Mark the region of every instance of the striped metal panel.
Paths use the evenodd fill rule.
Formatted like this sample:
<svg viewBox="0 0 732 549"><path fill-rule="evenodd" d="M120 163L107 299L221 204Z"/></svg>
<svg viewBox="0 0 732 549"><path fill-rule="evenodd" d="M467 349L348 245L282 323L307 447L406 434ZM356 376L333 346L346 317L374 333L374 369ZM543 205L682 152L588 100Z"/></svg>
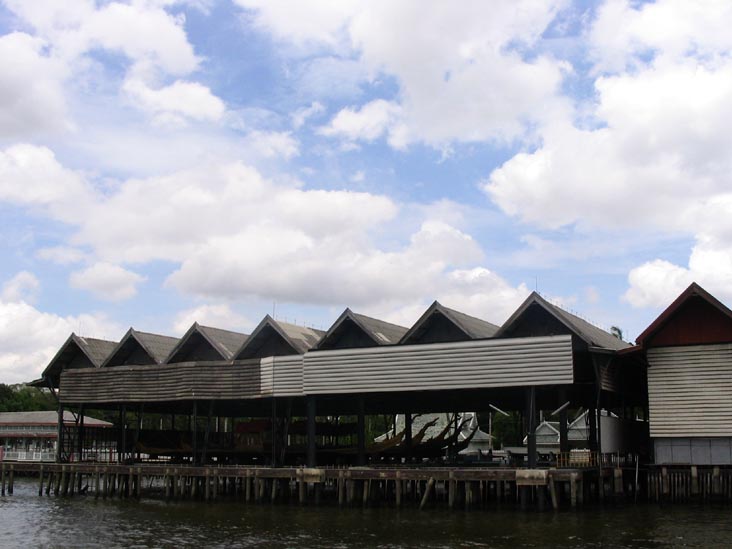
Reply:
<svg viewBox="0 0 732 549"><path fill-rule="evenodd" d="M112 368L68 370L62 373L59 397L62 403L93 403L150 402L192 400L224 400L250 398L260 395L260 360L239 361L235 364L224 362L196 363L181 363L145 366L120 366Z"/></svg>
<svg viewBox="0 0 732 549"><path fill-rule="evenodd" d="M732 344L716 344L679 347L667 347L650 349L647 353L649 366L648 373L650 436L655 437L709 437L732 436Z"/></svg>
<svg viewBox="0 0 732 549"><path fill-rule="evenodd" d="M304 357L304 393L309 394L332 394L397 391L483 388L540 385L569 384L573 382L573 366L571 336L481 340L462 342L309 352Z"/></svg>
<svg viewBox="0 0 732 549"><path fill-rule="evenodd" d="M269 357L261 359L261 390L262 394L277 396L303 396L303 355L290 355L284 356Z"/></svg>

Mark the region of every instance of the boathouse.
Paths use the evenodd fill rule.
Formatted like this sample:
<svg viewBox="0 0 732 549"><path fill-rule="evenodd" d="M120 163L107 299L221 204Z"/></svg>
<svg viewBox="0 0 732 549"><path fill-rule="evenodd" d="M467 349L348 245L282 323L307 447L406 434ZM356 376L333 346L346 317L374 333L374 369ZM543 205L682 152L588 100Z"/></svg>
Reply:
<svg viewBox="0 0 732 549"><path fill-rule="evenodd" d="M693 283L637 337L635 352L645 354L648 362L649 426L657 464L714 465L732 465L732 311L697 284Z"/></svg>
<svg viewBox="0 0 732 549"><path fill-rule="evenodd" d="M35 384L53 387L59 399L59 411L73 410L81 417L88 409L113 410L120 430L117 436L118 460L127 461L153 456L199 463L211 460L228 463L365 463L385 460L457 458L461 444L468 444L457 425L443 436L423 441L422 427L413 433L411 418L416 414L449 414L458 419L461 410L505 410L519 412L527 440L524 465L533 468L539 457L534 438L540 412L556 411L561 453L569 453L567 410L584 408L593 418L611 411L625 423L616 434L626 442L603 449L602 422L589 422L588 446L597 455L620 449L634 453L643 448L633 410L646 410L645 362L632 353L624 353L628 344L533 293L501 327L434 302L410 329L345 310L326 332L290 324L266 316L250 335L194 324L180 340L130 329L118 343L71 336ZM366 441L365 416L403 416L403 430L383 442ZM58 460L68 460L74 447L61 443ZM157 428L143 418L155 416Z"/></svg>

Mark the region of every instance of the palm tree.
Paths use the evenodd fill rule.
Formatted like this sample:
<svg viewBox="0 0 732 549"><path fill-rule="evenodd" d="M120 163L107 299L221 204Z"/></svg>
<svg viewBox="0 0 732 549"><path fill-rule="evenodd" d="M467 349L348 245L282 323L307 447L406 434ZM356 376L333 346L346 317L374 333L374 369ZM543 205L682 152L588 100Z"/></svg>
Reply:
<svg viewBox="0 0 732 549"><path fill-rule="evenodd" d="M612 326L610 329L610 333L615 337L621 340L623 340L623 331L620 327L616 326Z"/></svg>

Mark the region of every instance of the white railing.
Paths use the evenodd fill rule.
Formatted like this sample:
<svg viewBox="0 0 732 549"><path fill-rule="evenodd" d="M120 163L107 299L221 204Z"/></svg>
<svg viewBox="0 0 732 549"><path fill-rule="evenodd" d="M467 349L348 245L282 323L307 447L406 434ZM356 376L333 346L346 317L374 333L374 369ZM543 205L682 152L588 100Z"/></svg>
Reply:
<svg viewBox="0 0 732 549"><path fill-rule="evenodd" d="M46 461L55 461L55 452L39 451L22 451L6 450L3 455L3 461L31 461L35 462Z"/></svg>

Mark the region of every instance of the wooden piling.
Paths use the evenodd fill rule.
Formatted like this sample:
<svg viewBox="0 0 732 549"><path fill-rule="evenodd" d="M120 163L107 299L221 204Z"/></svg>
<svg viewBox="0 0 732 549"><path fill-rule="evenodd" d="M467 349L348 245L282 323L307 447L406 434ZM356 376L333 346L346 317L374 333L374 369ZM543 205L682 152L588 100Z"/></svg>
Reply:
<svg viewBox="0 0 732 549"><path fill-rule="evenodd" d="M339 506L343 506L345 502L345 483L344 472L341 470L338 475L338 500Z"/></svg>
<svg viewBox="0 0 732 549"><path fill-rule="evenodd" d="M95 471L95 479L94 498L95 500L99 498L100 492L100 475L101 475L99 470L98 467Z"/></svg>
<svg viewBox="0 0 732 549"><path fill-rule="evenodd" d="M44 473L44 466L41 464L39 472L39 484L38 495L41 496L43 495Z"/></svg>
<svg viewBox="0 0 732 549"><path fill-rule="evenodd" d="M395 495L397 509L401 507L402 493L402 484L401 475L399 471L396 472L395 489Z"/></svg>
<svg viewBox="0 0 732 549"><path fill-rule="evenodd" d="M14 465L11 464L9 470L8 491L8 495L13 495L14 491Z"/></svg>
<svg viewBox="0 0 732 549"><path fill-rule="evenodd" d="M434 477L430 477L423 495L419 508L421 511L425 507L434 488L435 482Z"/></svg>
<svg viewBox="0 0 732 549"><path fill-rule="evenodd" d="M557 511L559 507L558 496L554 477L550 475L548 484L552 505L553 510Z"/></svg>
<svg viewBox="0 0 732 549"><path fill-rule="evenodd" d="M6 494L6 467L4 462L3 462L0 467L0 480L1 488L0 495L5 496Z"/></svg>

